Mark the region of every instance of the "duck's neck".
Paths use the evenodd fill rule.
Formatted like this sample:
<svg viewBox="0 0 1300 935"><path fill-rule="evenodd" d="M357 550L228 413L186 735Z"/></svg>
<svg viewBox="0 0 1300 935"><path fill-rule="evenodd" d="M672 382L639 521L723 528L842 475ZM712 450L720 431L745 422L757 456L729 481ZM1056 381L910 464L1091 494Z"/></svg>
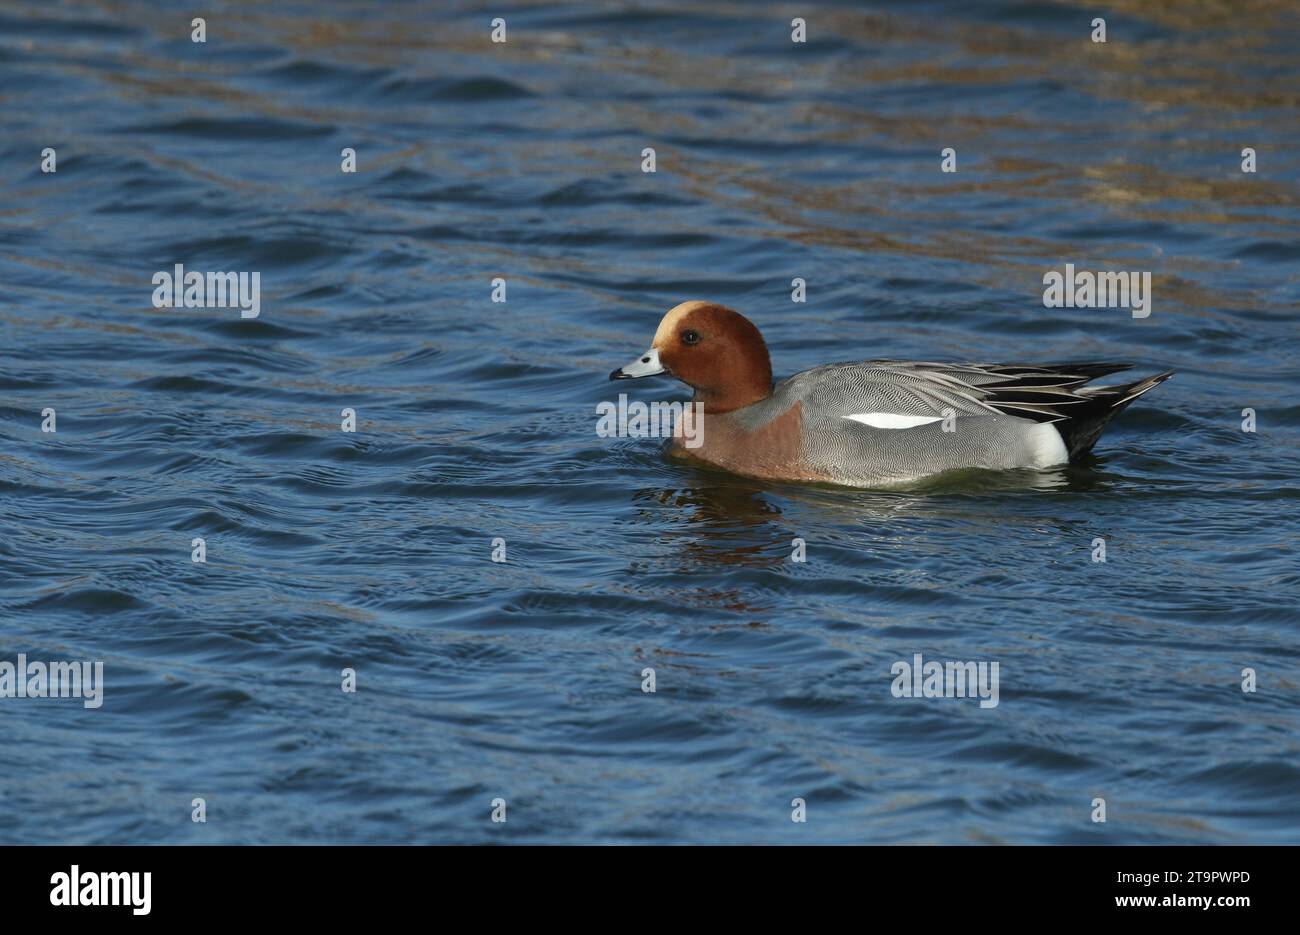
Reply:
<svg viewBox="0 0 1300 935"><path fill-rule="evenodd" d="M693 400L704 404L704 413L709 414L718 414L730 412L749 406L769 397L772 392L770 366L764 374L755 374L753 378L740 382L730 382L724 386L712 387L696 387Z"/></svg>

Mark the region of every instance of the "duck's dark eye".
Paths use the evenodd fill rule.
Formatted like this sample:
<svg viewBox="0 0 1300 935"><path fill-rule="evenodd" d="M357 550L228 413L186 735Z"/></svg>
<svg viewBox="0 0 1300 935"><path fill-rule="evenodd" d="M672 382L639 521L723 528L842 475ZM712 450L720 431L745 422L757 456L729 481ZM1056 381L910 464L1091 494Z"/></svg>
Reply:
<svg viewBox="0 0 1300 935"><path fill-rule="evenodd" d="M681 338L684 344L691 345L697 344L701 337L695 330L687 330L682 333Z"/></svg>

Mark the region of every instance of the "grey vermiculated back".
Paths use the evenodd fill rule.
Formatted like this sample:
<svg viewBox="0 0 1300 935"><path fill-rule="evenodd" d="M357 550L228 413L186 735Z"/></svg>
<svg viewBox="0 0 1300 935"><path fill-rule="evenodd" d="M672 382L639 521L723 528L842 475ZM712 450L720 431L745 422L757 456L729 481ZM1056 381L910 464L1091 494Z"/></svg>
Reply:
<svg viewBox="0 0 1300 935"><path fill-rule="evenodd" d="M1128 368L1126 363L1074 363L1063 365L955 364L917 361L874 360L855 363L831 364L806 370L778 383L770 397L735 415L749 429L758 428L799 403L803 422L803 458L810 467L853 482L867 484L906 480L927 474L972 467L1002 469L1028 466L1042 456L1044 422L1056 424L1071 459L1088 452L1108 420L1138 395L1167 378L1167 374L1119 387L1084 388L1088 380ZM937 418L954 415L949 432L940 421L901 429L877 428L846 417L869 412Z"/></svg>

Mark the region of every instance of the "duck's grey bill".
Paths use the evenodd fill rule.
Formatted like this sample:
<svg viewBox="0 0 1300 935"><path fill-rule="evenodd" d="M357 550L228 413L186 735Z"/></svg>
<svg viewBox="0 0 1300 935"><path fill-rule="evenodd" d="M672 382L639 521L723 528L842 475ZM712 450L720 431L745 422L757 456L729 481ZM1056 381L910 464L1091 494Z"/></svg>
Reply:
<svg viewBox="0 0 1300 935"><path fill-rule="evenodd" d="M665 369L660 363L658 350L652 348L631 363L610 373L610 380L625 379L632 379L665 373Z"/></svg>

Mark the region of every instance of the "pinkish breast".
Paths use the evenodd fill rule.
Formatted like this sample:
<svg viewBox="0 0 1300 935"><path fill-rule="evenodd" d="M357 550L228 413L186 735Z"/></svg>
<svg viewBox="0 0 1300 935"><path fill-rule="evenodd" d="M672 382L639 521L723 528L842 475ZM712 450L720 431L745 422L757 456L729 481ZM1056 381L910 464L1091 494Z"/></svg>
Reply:
<svg viewBox="0 0 1300 935"><path fill-rule="evenodd" d="M812 469L802 461L802 410L798 402L787 411L758 429L749 431L739 424L732 413L704 413L701 442L697 447L687 448L681 436L673 438L672 454L676 457L699 460L735 473L755 478L776 480L827 481L831 479Z"/></svg>

